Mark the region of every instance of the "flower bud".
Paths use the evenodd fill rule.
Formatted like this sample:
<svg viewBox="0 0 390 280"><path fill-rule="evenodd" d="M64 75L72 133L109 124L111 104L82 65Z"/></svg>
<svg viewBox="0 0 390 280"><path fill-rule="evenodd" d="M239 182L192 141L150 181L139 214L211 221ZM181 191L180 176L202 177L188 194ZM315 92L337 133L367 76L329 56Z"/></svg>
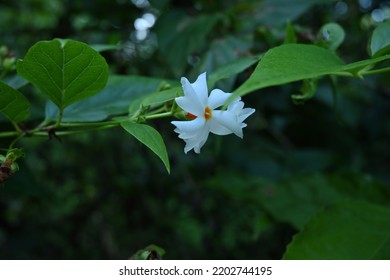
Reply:
<svg viewBox="0 0 390 280"><path fill-rule="evenodd" d="M10 167L12 173L14 173L18 171L19 171L19 165L15 162L13 162Z"/></svg>
<svg viewBox="0 0 390 280"><path fill-rule="evenodd" d="M6 56L8 52L8 48L4 45L0 46L0 57L4 57Z"/></svg>
<svg viewBox="0 0 390 280"><path fill-rule="evenodd" d="M15 57L5 57L3 61L3 65L4 69L9 70L13 70L15 69L15 65L16 59Z"/></svg>

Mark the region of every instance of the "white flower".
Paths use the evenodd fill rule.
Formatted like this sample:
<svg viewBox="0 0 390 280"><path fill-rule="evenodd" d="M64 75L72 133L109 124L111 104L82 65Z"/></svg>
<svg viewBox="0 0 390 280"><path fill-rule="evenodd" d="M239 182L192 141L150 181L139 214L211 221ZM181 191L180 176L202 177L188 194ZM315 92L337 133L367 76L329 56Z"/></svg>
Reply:
<svg viewBox="0 0 390 280"><path fill-rule="evenodd" d="M185 154L193 148L196 153L200 153L200 150L207 140L209 133L211 132L218 135L227 135L233 133L243 139L243 134L242 129L247 126L243 121L256 111L251 108L243 108L244 104L240 98L235 99L227 108L227 110L216 110L217 107L222 107L231 95L231 93L226 93L219 89L212 90L209 97L206 79L206 73L200 74L195 82L191 84L186 78L182 77L181 82L185 96L175 98L176 103L187 113L187 117L194 120L186 121L173 121L172 124L176 126L175 132L179 134L179 138L183 139L186 143L184 150Z"/></svg>

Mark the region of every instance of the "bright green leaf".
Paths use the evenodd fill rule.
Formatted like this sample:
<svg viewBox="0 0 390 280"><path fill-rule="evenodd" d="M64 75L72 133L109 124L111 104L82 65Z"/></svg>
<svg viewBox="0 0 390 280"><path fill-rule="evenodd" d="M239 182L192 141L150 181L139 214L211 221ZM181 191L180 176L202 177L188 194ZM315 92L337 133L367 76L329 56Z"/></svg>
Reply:
<svg viewBox="0 0 390 280"><path fill-rule="evenodd" d="M170 165L166 148L165 144L161 136L158 131L151 127L147 125L143 124L139 124L131 122L124 122L120 124L126 131L132 135L138 140L152 150L162 161L167 169L168 173L170 173Z"/></svg>
<svg viewBox="0 0 390 280"><path fill-rule="evenodd" d="M236 94L242 95L255 90L270 86L278 85L294 81L312 78L331 73L335 71L345 64L338 56L337 56L328 50L313 45L293 44L286 44L269 50L263 57L259 63L251 77L236 91Z"/></svg>
<svg viewBox="0 0 390 280"><path fill-rule="evenodd" d="M374 31L372 35L370 47L372 57L377 57L385 54L390 52L390 20L389 19L388 21L381 23Z"/></svg>
<svg viewBox="0 0 390 280"><path fill-rule="evenodd" d="M335 23L328 23L321 27L321 28L319 32L320 42L320 44L329 49L333 51L334 51L343 43L345 36L345 32L344 30L339 24Z"/></svg>
<svg viewBox="0 0 390 280"><path fill-rule="evenodd" d="M62 110L71 104L95 94L104 88L108 77L108 66L104 59L101 55L86 44L71 40L60 40L56 39L51 41L42 41L37 43L30 48L23 60L18 61L17 66L17 73L32 83Z"/></svg>
<svg viewBox="0 0 390 280"><path fill-rule="evenodd" d="M12 121L17 122L21 121L25 119L29 116L29 112L30 104L26 97L23 94L1 81L0 82L0 112Z"/></svg>
<svg viewBox="0 0 390 280"><path fill-rule="evenodd" d="M263 57L257 66L254 72L245 83L234 92L233 98L237 96L241 96L253 91L263 88L271 86L279 85L291 82L319 77L325 75L335 74L343 72L348 72L355 76L359 76L359 71L371 65L390 58L390 55L380 57L361 61L349 64L345 64L339 57L329 50L314 45L294 44L287 44L270 49Z"/></svg>
<svg viewBox="0 0 390 280"><path fill-rule="evenodd" d="M283 259L321 259L352 260L390 259L390 208L367 203L360 201L346 201L329 208L313 217L305 227L303 231L294 236L293 240L289 245Z"/></svg>

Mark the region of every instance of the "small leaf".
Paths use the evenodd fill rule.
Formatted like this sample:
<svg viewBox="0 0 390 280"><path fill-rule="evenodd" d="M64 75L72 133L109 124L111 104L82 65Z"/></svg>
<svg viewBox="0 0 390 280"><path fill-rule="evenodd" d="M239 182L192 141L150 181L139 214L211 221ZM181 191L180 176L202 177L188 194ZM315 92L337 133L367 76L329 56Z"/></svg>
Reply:
<svg viewBox="0 0 390 280"><path fill-rule="evenodd" d="M297 43L297 39L295 31L293 26L289 20L286 27L284 44Z"/></svg>
<svg viewBox="0 0 390 280"><path fill-rule="evenodd" d="M390 52L390 20L387 21L382 23L374 30L374 31L372 35L370 48L372 57L377 57L386 54Z"/></svg>
<svg viewBox="0 0 390 280"><path fill-rule="evenodd" d="M170 165L167 152L166 147L162 138L159 132L153 128L147 125L143 124L139 124L131 122L124 122L120 124L126 131L132 135L138 140L152 150L162 161L167 169L168 173L170 173Z"/></svg>
<svg viewBox="0 0 390 280"><path fill-rule="evenodd" d="M344 30L339 24L335 23L328 23L321 27L321 28L319 32L320 41L319 43L328 49L334 51L343 43L345 36L345 32Z"/></svg>
<svg viewBox="0 0 390 280"><path fill-rule="evenodd" d="M136 253L132 255L130 259L133 260L160 260L165 253L165 250L157 245L151 244L146 247L142 249L137 251Z"/></svg>
<svg viewBox="0 0 390 280"><path fill-rule="evenodd" d="M331 259L342 260L355 260L390 259L390 208L364 202L360 201L344 201L329 208L313 217L301 232L294 236L293 241L288 245L286 253L284 255L284 259L306 259L327 260Z"/></svg>
<svg viewBox="0 0 390 280"><path fill-rule="evenodd" d="M292 99L295 104L302 104L309 99L311 99L314 95L317 88L317 79L308 79L303 81L303 85L301 89L301 94L295 94L291 96Z"/></svg>
<svg viewBox="0 0 390 280"><path fill-rule="evenodd" d="M37 43L30 48L23 60L18 61L17 66L17 73L32 83L37 87L62 110L71 104L95 94L104 88L108 77L108 66L104 59L101 55L86 44L71 40L62 40L56 39L51 41L42 41Z"/></svg>
<svg viewBox="0 0 390 280"><path fill-rule="evenodd" d="M17 122L21 121L25 119L29 116L30 112L29 113L30 104L27 98L23 94L4 83L4 82L0 81L0 112L12 121Z"/></svg>

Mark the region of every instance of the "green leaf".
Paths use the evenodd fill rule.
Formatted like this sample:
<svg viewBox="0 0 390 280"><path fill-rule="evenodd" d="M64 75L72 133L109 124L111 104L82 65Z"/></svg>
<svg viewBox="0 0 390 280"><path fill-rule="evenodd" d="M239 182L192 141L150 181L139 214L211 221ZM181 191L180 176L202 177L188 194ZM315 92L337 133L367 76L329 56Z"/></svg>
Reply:
<svg viewBox="0 0 390 280"><path fill-rule="evenodd" d="M290 224L298 229L302 229L311 217L322 208L347 199L358 199L380 204L386 204L390 198L390 193L382 184L371 178L360 174L348 173L336 173L328 175L315 174L290 177L278 182L270 182L258 177L240 177L224 174L219 177L215 176L210 182L211 186L232 197L239 198L254 202L258 205L260 205L277 221Z"/></svg>
<svg viewBox="0 0 390 280"><path fill-rule="evenodd" d="M295 31L293 26L289 20L286 27L285 35L284 44L297 43L297 39Z"/></svg>
<svg viewBox="0 0 390 280"><path fill-rule="evenodd" d="M310 8L315 5L329 3L337 1L335 0L293 0L295 1L287 0L264 0L251 10L255 11L250 19L254 22L261 23L273 26L286 24L287 21L293 21L308 10Z"/></svg>
<svg viewBox="0 0 390 280"><path fill-rule="evenodd" d="M328 23L321 27L319 34L320 40L319 44L333 51L337 50L339 46L343 43L345 36L345 32L344 30L339 24L335 23Z"/></svg>
<svg viewBox="0 0 390 280"><path fill-rule="evenodd" d="M167 152L166 147L162 138L158 131L151 127L147 125L143 124L139 124L131 122L124 122L120 124L126 131L132 135L139 141L145 145L153 151L162 161L167 169L168 173L170 173L170 165Z"/></svg>
<svg viewBox="0 0 390 280"><path fill-rule="evenodd" d="M28 81L27 81L18 75L16 74L14 75L5 77L3 81L13 88L15 89L19 89L23 87L28 84Z"/></svg>
<svg viewBox="0 0 390 280"><path fill-rule="evenodd" d="M349 64L345 64L340 58L331 51L314 45L294 44L285 44L271 49L265 54L248 80L235 91L233 97L241 96L253 91L263 88L271 86L279 85L291 82L319 77L324 75L337 74L343 72L347 72L359 77L359 71L367 67L379 62L390 58L390 55L383 56L376 58L364 60Z"/></svg>
<svg viewBox="0 0 390 280"><path fill-rule="evenodd" d="M128 113L129 105L137 99L141 97L157 91L161 84L167 81L162 79L137 76L117 76L113 75L109 77L106 87L100 92L94 96L71 105L64 110L62 120L65 122L92 122L105 120L111 116L119 115ZM53 120L57 119L59 110L53 103L49 101L46 106L46 120Z"/></svg>
<svg viewBox="0 0 390 280"><path fill-rule="evenodd" d="M13 122L17 122L21 121L25 119L29 116L30 112L29 113L30 104L27 98L23 94L4 83L4 82L0 81L0 112Z"/></svg>
<svg viewBox="0 0 390 280"><path fill-rule="evenodd" d="M158 260L163 258L161 257L165 254L165 250L157 245L151 244L146 247L142 249L137 251L136 253L132 255L131 260Z"/></svg>
<svg viewBox="0 0 390 280"><path fill-rule="evenodd" d="M112 44L94 44L90 45L91 48L98 52L111 51L119 50L123 48L123 46L122 45Z"/></svg>
<svg viewBox="0 0 390 280"><path fill-rule="evenodd" d="M291 97L294 103L297 104L302 104L306 101L312 98L315 94L315 92L317 88L317 79L308 79L303 81L303 85L301 89L301 94L295 94L291 95Z"/></svg>
<svg viewBox="0 0 390 280"><path fill-rule="evenodd" d="M179 22L176 13L171 12L161 18L160 18L158 23L161 27L157 29L157 33L160 45L159 50L170 67L173 73L178 77L183 73L188 63L188 56L195 51L199 50L207 42L206 37L211 31L221 17L218 14L202 15L189 20L188 16L183 16Z"/></svg>
<svg viewBox="0 0 390 280"><path fill-rule="evenodd" d="M209 75L209 81L216 82L222 79L225 79L242 72L253 65L261 59L262 55L263 54L251 57L244 57L233 61L217 69Z"/></svg>
<svg viewBox="0 0 390 280"><path fill-rule="evenodd" d="M253 57L243 57L248 51L252 45L250 40L238 39L232 36L229 36L225 38L219 38L213 41L209 49L202 58L196 65L187 78L195 80L198 75L203 72L212 73L208 78L210 82L216 74L215 72L222 68L223 69L225 65L230 65L230 68L240 66L239 61L243 62L249 59L253 59ZM228 92L231 91L236 78L236 74L242 71L242 70L232 74L224 76L225 80L216 83L216 87ZM233 62L237 62L234 65Z"/></svg>
<svg viewBox="0 0 390 280"><path fill-rule="evenodd" d="M287 250L284 255L284 259L316 259L327 260L331 259L342 260L355 260L390 259L390 208L367 203L360 201L345 201L337 204L314 216L306 226L303 231L294 236L293 241L288 245Z"/></svg>
<svg viewBox="0 0 390 280"><path fill-rule="evenodd" d="M88 97L94 95L104 88L108 77L108 66L104 59L101 55L86 44L71 40L60 40L56 39L51 41L42 41L37 43L30 48L23 60L18 61L17 66L17 73L32 83L62 110L71 104Z"/></svg>
<svg viewBox="0 0 390 280"><path fill-rule="evenodd" d="M380 24L374 31L371 38L370 50L373 57L377 57L386 54L390 52L390 20L389 20Z"/></svg>
<svg viewBox="0 0 390 280"><path fill-rule="evenodd" d="M293 44L286 44L272 49L267 52L259 63L251 77L236 91L236 94L242 95L254 90L270 86L278 85L294 81L312 78L331 73L339 69L345 64L340 58L328 50L313 45Z"/></svg>

